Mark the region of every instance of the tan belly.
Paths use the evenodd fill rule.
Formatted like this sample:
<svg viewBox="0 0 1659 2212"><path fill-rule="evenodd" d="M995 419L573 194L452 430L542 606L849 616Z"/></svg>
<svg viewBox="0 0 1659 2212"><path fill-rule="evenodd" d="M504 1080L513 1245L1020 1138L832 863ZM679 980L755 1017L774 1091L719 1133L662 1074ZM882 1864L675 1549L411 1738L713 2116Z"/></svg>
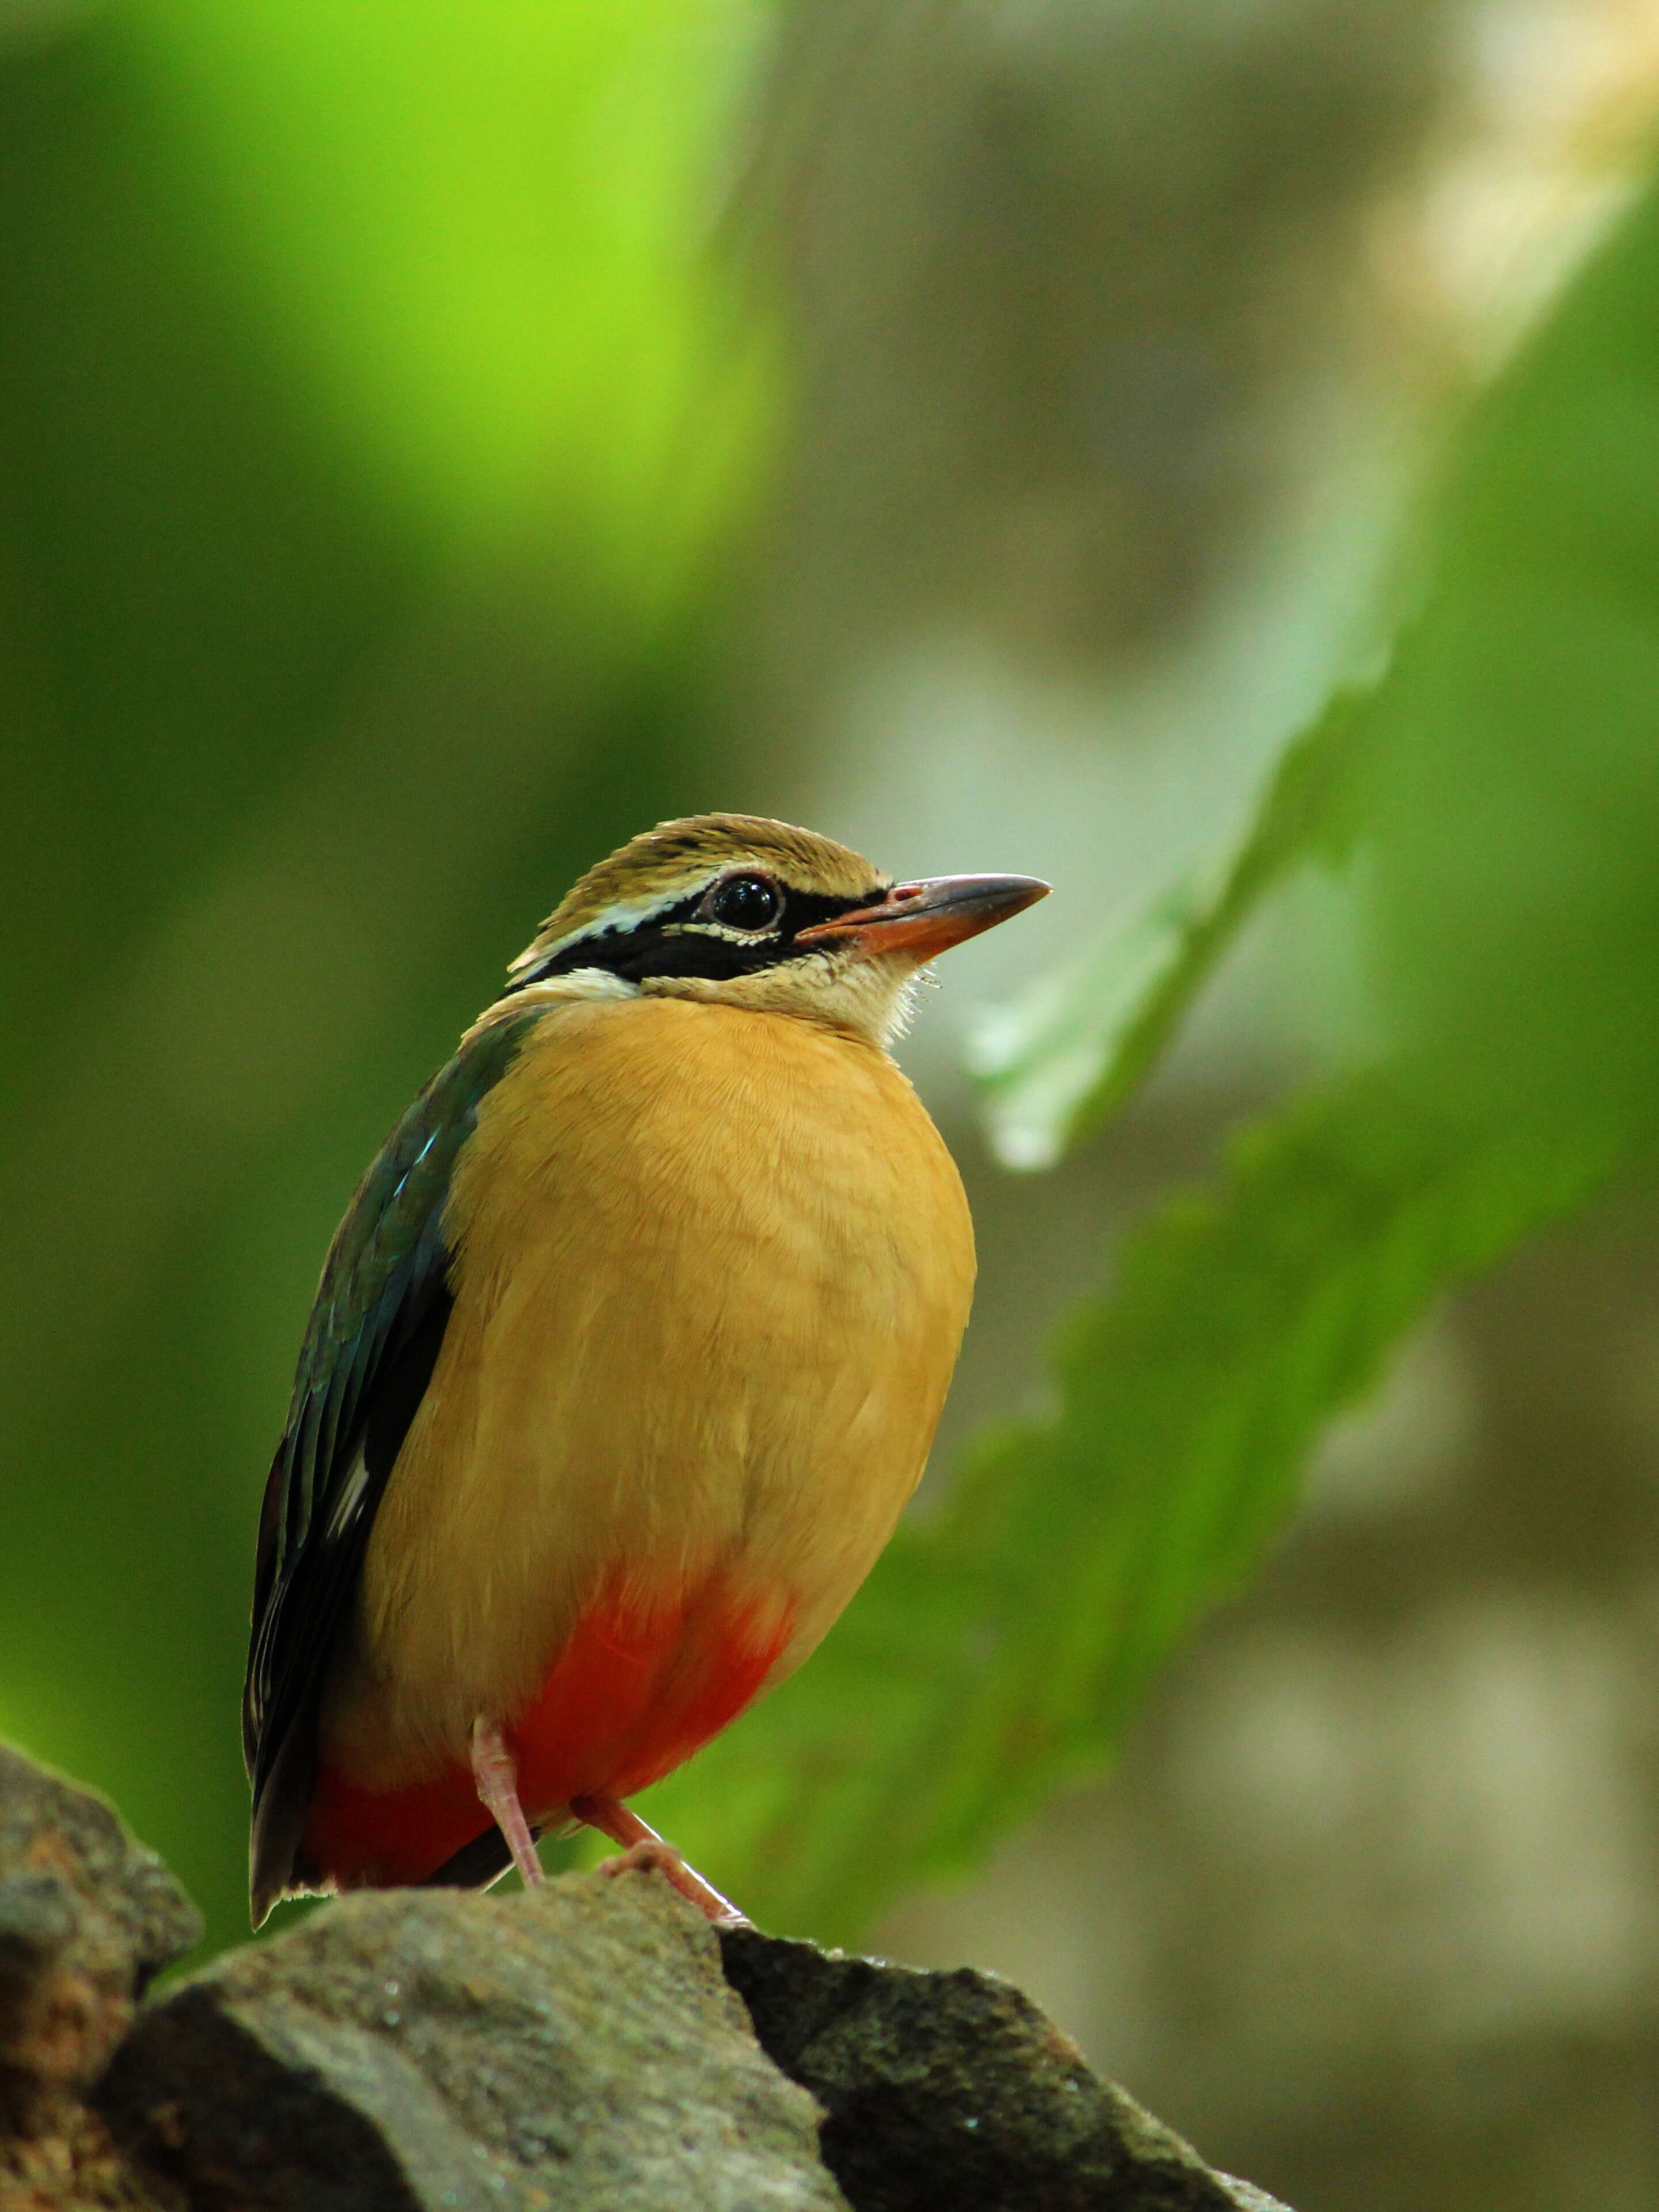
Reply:
<svg viewBox="0 0 1659 2212"><path fill-rule="evenodd" d="M776 1630L775 1680L812 1649L868 1571L924 1467L967 1316L973 1275L972 1231L955 1166L906 1080L873 1045L793 1018L674 1000L578 1004L548 1016L486 1104L458 1175L446 1223L456 1250L456 1303L434 1380L395 1468L369 1543L356 1635L325 1703L324 1756L370 1789L391 1789L462 1754L475 1716L514 1721L541 1692L579 1620L600 1600L659 1609L714 1582L732 1594L761 1640Z"/></svg>

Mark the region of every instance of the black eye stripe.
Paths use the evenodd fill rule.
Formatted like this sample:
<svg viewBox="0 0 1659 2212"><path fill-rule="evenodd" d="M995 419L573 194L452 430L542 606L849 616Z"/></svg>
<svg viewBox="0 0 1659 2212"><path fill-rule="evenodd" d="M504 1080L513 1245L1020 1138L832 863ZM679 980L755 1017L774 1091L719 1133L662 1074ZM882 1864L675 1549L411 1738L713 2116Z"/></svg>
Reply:
<svg viewBox="0 0 1659 2212"><path fill-rule="evenodd" d="M732 979L790 959L808 957L793 942L799 931L872 902L884 895L886 884L876 884L855 895L830 896L802 891L768 878L782 900L781 919L763 934L746 940L696 926L709 894L721 885L708 886L629 928L614 927L574 941L514 981L506 994L578 969L596 968L632 982L660 977L696 976L713 981ZM760 870L742 870L743 876L760 878Z"/></svg>

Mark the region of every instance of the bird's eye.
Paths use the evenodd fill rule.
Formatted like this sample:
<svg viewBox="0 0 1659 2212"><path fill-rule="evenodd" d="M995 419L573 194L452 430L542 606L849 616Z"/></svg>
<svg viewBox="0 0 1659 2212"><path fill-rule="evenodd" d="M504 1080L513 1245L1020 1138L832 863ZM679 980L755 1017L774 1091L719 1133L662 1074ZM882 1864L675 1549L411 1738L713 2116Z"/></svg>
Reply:
<svg viewBox="0 0 1659 2212"><path fill-rule="evenodd" d="M783 908L782 896L776 884L761 874L747 873L730 877L714 886L702 904L706 917L726 927L759 934L777 921Z"/></svg>

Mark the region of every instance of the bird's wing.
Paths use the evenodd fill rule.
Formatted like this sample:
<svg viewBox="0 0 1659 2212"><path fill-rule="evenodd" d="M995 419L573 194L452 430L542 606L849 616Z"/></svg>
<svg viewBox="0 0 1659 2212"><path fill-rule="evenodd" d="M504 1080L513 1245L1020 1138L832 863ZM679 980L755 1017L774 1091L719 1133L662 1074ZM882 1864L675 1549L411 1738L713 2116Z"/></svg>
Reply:
<svg viewBox="0 0 1659 2212"><path fill-rule="evenodd" d="M316 1711L329 1656L349 1616L371 1526L394 1462L435 1366L452 1304L443 1214L454 1166L475 1126L480 1103L507 1069L544 1008L483 1021L402 1117L362 1182L332 1242L302 1346L287 1423L268 1478L259 1529L249 1658L243 1705L243 1747L254 1795L251 1871L256 1922L289 1884L314 1781Z"/></svg>

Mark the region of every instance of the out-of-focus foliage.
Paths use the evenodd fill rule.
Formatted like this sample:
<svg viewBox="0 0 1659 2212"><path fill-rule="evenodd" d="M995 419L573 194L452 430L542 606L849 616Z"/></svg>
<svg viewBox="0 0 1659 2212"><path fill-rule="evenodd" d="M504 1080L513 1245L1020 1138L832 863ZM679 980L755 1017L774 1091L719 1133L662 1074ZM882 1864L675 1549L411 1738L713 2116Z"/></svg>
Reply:
<svg viewBox="0 0 1659 2212"><path fill-rule="evenodd" d="M971 1455L943 1512L900 1533L834 1638L797 1680L656 1795L662 1817L767 1918L844 1938L918 1881L961 1873L1051 1790L1098 1765L1152 1672L1218 1592L1237 1585L1289 1504L1301 1462L1324 1419L1375 1382L1385 1356L1436 1291L1491 1262L1521 1235L1592 1188L1610 1163L1606 1144L1549 1154L1425 1121L1394 1080L1380 1077L1310 1101L1241 1142L1218 1191L1174 1203L1129 1242L1112 1297L1076 1316L1055 1361L1056 1415L989 1435Z"/></svg>
<svg viewBox="0 0 1659 2212"><path fill-rule="evenodd" d="M9 896L0 1408L0 1726L112 1790L209 1908L212 1942L240 1934L246 1807L234 1723L254 1505L319 1255L383 1127L496 985L496 963L580 866L655 814L732 801L732 757L710 715L720 611L769 448L764 319L707 247L749 27L737 0L507 9L136 0L82 17L43 7L0 29L0 682L9 765L31 804L0 811ZM1129 1240L1115 1287L1076 1318L1054 1365L1053 1409L982 1441L806 1671L657 1795L658 1818L757 1911L787 1926L845 1935L913 1881L963 1867L1058 1782L1103 1760L1148 1671L1260 1552L1320 1425L1364 1389L1425 1302L1606 1178L1649 1122L1659 986L1659 214L1642 204L1469 423L1425 531L1419 606L1377 690L1341 700L1288 751L1231 860L1003 1024L993 1111L1008 1151L1031 1164L1097 1127L1151 1066L1243 921L1304 859L1341 872L1371 918L1397 1048L1246 1134L1214 1191L1164 1209ZM1157 349L1107 367L1115 469L1158 514L1210 403ZM1006 220L992 257L1023 272L1027 228ZM890 210L876 190L860 236L885 240ZM960 469L947 438L922 483Z"/></svg>
<svg viewBox="0 0 1659 2212"><path fill-rule="evenodd" d="M973 1042L972 1062L984 1085L988 1117L999 1154L1012 1168L1044 1168L1104 1123L1151 1070L1243 924L1288 871L1314 860L1335 868L1348 859L1358 828L1358 803L1369 722L1364 694L1343 690L1286 749L1237 849L1218 866L1169 889L1142 915L1065 973L1041 980L1024 998L983 1018Z"/></svg>
<svg viewBox="0 0 1659 2212"><path fill-rule="evenodd" d="M894 1547L815 1668L665 1795L678 1830L707 1843L729 1881L786 1920L848 1932L915 1878L961 1868L1054 1784L1104 1758L1147 1674L1207 1604L1235 1588L1294 1498L1294 1478L1323 1423L1361 1394L1433 1297L1604 1183L1651 1133L1659 1065L1659 191L1634 209L1468 424L1457 444L1426 535L1421 604L1376 690L1339 696L1327 717L1291 745L1217 892L1176 895L1117 954L1045 994L1002 1054L993 1115L1023 1162L1092 1127L1145 1068L1233 931L1294 861L1352 858L1367 891L1399 1032L1390 1056L1330 1095L1299 1101L1243 1139L1217 1193L1175 1202L1130 1242L1112 1296L1076 1322L1057 1361L1058 1413L983 1444L943 1513Z"/></svg>
<svg viewBox="0 0 1659 2212"><path fill-rule="evenodd" d="M1 1081L0 1728L112 1791L206 1907L213 1944L245 1934L246 1797L234 1725L256 1504L319 1265L336 1218L391 1120L498 987L501 965L578 871L655 815L729 801L735 766L711 711L720 599L769 445L767 333L710 243L750 21L738 0L465 10L428 0L337 9L294 0L0 10L0 691L8 1047Z"/></svg>
<svg viewBox="0 0 1659 2212"><path fill-rule="evenodd" d="M1401 1027L1453 1103L1490 1121L1520 1114L1565 1129L1607 1111L1649 1126L1659 1107L1659 191L1641 198L1482 409L1455 453L1420 613L1407 628L1377 707L1370 888L1379 979Z"/></svg>
<svg viewBox="0 0 1659 2212"><path fill-rule="evenodd" d="M602 11L567 4L491 10L487 19L428 0L368 0L343 12L317 0L220 10L198 0L136 0L121 43L197 174L236 282L287 318L286 346L329 400L340 432L416 523L453 549L513 525L560 538L560 555L599 615L637 624L698 587L711 541L729 526L734 483L752 471L757 346L748 306L708 246L719 210L720 152L733 134L751 14L749 0L636 0Z"/></svg>

